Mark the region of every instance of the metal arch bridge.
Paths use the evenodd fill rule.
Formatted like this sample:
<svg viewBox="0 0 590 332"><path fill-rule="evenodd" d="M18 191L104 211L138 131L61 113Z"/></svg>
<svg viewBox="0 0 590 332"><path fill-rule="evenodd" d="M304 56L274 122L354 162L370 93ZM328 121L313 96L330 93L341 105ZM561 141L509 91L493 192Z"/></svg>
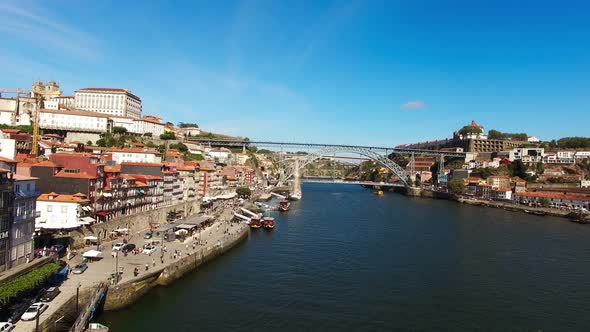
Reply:
<svg viewBox="0 0 590 332"><path fill-rule="evenodd" d="M292 169L282 177L281 182L285 182L294 177L298 173L300 168L303 168L308 165L321 158L339 153L355 153L366 157L379 163L390 171L400 179L406 186L408 185L407 180L411 174L386 156L364 147L344 146L331 146L305 156L301 159L303 162Z"/></svg>
<svg viewBox="0 0 590 332"><path fill-rule="evenodd" d="M311 143L289 142L267 141L230 140L216 139L210 139L188 138L186 142L195 143L211 146L220 147L243 148L250 146L265 147L276 147L316 149L339 148L360 149L377 152L381 152L387 155L391 153L400 153L419 155L439 156L448 157L459 157L464 158L467 153L461 152L444 151L434 150L416 149L393 147L367 146L333 144Z"/></svg>

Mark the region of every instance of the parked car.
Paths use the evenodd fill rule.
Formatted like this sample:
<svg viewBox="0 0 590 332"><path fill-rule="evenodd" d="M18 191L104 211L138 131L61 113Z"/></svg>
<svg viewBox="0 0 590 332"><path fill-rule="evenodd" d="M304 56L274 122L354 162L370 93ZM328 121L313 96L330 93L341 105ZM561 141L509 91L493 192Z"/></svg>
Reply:
<svg viewBox="0 0 590 332"><path fill-rule="evenodd" d="M157 247L152 245L146 245L143 250L142 253L150 255L156 251Z"/></svg>
<svg viewBox="0 0 590 332"><path fill-rule="evenodd" d="M88 267L86 263L80 263L82 264L78 264L73 268L72 273L75 274L82 274Z"/></svg>
<svg viewBox="0 0 590 332"><path fill-rule="evenodd" d="M153 235L154 234L150 231L146 232L146 233L144 237L144 239L151 239Z"/></svg>
<svg viewBox="0 0 590 332"><path fill-rule="evenodd" d="M37 316L44 312L48 307L49 306L45 303L39 302L31 305L25 312L21 317L21 320L26 321L34 320Z"/></svg>
<svg viewBox="0 0 590 332"><path fill-rule="evenodd" d="M12 331L15 327L15 325L11 323L7 322L0 322L0 332L5 332Z"/></svg>
<svg viewBox="0 0 590 332"><path fill-rule="evenodd" d="M123 247L125 246L125 243L114 243L112 247L112 251L118 251Z"/></svg>
<svg viewBox="0 0 590 332"><path fill-rule="evenodd" d="M50 302L60 293L60 289L57 287L50 287L41 294L40 301L43 302Z"/></svg>
<svg viewBox="0 0 590 332"><path fill-rule="evenodd" d="M126 244L119 250L124 253L128 253L132 251L132 250L136 248L136 245L131 243L127 243L129 244Z"/></svg>

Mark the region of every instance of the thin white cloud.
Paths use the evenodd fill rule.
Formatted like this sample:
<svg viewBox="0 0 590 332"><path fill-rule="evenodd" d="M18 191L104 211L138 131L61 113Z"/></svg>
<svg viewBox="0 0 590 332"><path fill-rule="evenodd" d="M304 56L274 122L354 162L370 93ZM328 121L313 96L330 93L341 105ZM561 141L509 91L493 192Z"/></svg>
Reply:
<svg viewBox="0 0 590 332"><path fill-rule="evenodd" d="M412 110L413 109L422 109L426 107L425 103L422 101L418 100L416 101L409 101L401 105L401 108L404 109Z"/></svg>
<svg viewBox="0 0 590 332"><path fill-rule="evenodd" d="M96 38L92 35L82 31L70 25L63 23L67 19L61 19L53 15L51 8L41 8L42 4L38 3L28 6L24 3L1 2L0 7L0 31L6 34L17 38L17 40L26 42L28 46L36 47L45 51L51 54L74 56L87 60L96 60L99 56Z"/></svg>

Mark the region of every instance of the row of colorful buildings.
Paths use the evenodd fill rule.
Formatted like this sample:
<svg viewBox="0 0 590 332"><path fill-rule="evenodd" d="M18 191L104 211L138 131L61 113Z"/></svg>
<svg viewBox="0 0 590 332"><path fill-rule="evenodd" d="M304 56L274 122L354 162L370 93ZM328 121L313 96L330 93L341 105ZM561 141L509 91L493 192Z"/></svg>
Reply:
<svg viewBox="0 0 590 332"><path fill-rule="evenodd" d="M0 192L2 200L0 211L0 271L21 264L33 253L33 235L68 231L96 223L108 222L117 218L186 201L195 200L234 190L237 186L254 184L256 171L246 166L231 166L211 161L185 161L180 158L163 162L160 153L152 149L123 148L101 150L96 153L90 151L54 152L47 158L19 154L13 159L0 157ZM148 156L157 156L152 161L142 161ZM178 153L173 150L167 153L167 158Z"/></svg>

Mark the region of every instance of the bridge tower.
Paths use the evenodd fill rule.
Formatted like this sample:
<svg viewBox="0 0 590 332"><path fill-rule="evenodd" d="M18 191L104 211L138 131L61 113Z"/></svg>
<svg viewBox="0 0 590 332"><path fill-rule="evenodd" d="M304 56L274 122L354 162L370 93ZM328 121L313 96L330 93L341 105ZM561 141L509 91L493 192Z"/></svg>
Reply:
<svg viewBox="0 0 590 332"><path fill-rule="evenodd" d="M301 193L302 195L301 189L300 170L299 159L295 157L294 164L294 171L292 188L291 192L291 196L301 198Z"/></svg>
<svg viewBox="0 0 590 332"><path fill-rule="evenodd" d="M409 161L410 169L410 178L412 182L412 184L414 184L416 179L415 162L415 156L414 152L412 152L410 158L410 163Z"/></svg>
<svg viewBox="0 0 590 332"><path fill-rule="evenodd" d="M438 168L437 182L440 184L445 184L448 182L447 177L447 176L444 172L444 156L442 153L440 156Z"/></svg>

